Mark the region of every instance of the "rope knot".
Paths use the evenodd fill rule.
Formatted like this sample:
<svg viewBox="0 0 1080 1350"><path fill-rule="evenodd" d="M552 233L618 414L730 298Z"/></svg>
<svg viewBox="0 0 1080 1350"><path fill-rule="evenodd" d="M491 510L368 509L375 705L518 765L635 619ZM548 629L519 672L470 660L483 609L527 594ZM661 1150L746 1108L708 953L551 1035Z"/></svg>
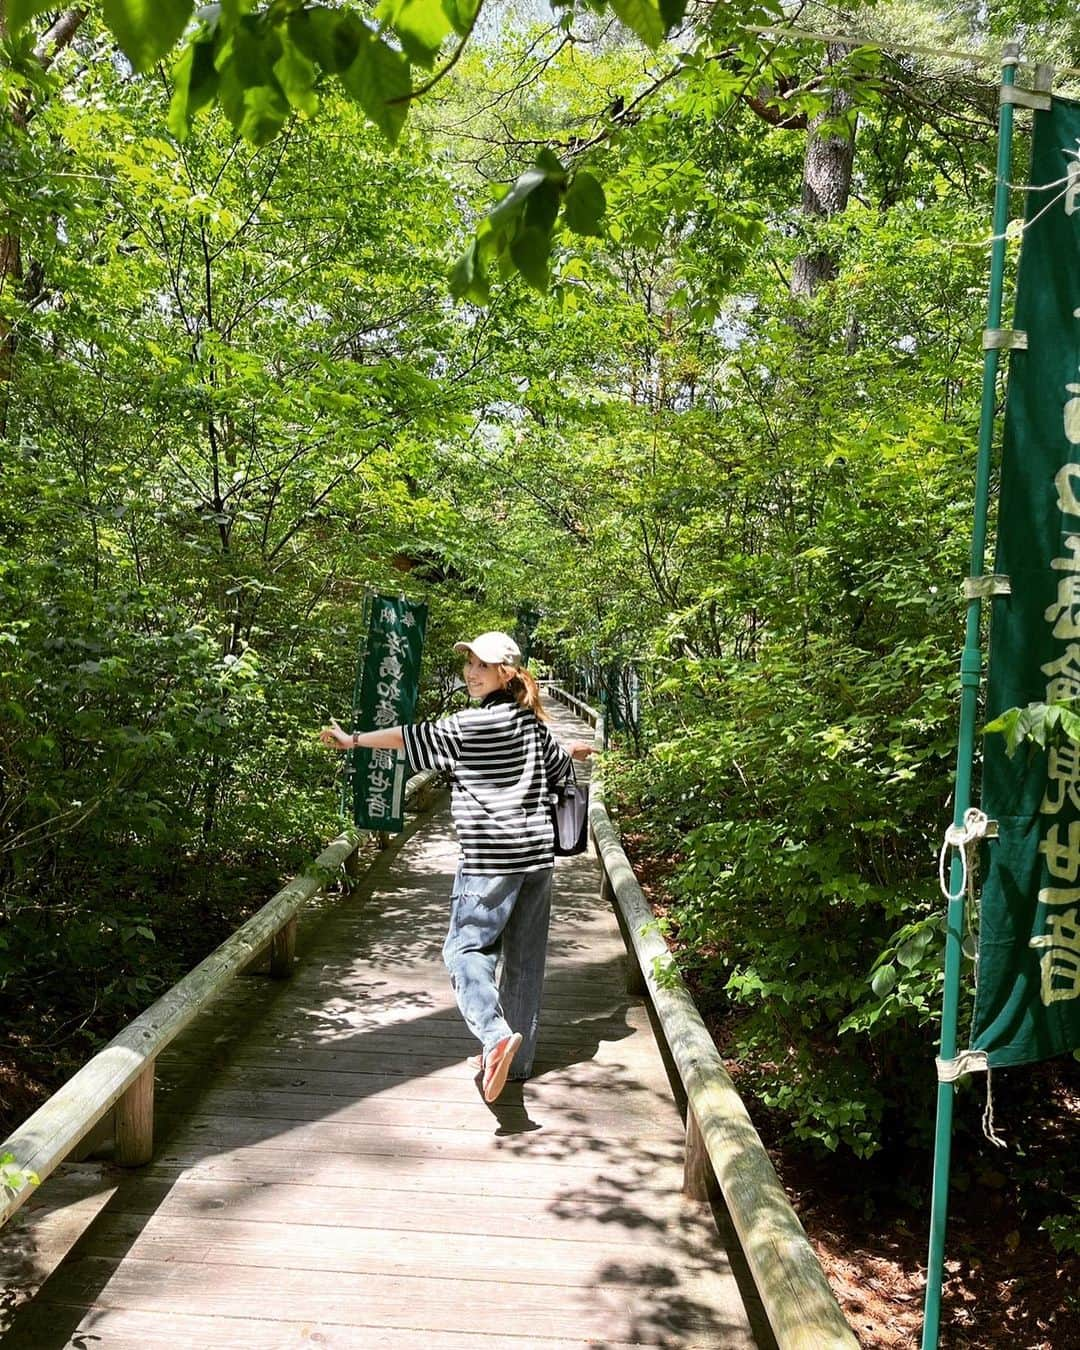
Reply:
<svg viewBox="0 0 1080 1350"><path fill-rule="evenodd" d="M939 858L939 880L941 891L947 902L958 900L966 894L974 901L974 848L981 839L985 838L988 830L989 820L985 812L978 808L970 807L965 811L962 824L951 824L947 827ZM953 894L946 877L946 863L950 847L959 850L962 869L959 891Z"/></svg>

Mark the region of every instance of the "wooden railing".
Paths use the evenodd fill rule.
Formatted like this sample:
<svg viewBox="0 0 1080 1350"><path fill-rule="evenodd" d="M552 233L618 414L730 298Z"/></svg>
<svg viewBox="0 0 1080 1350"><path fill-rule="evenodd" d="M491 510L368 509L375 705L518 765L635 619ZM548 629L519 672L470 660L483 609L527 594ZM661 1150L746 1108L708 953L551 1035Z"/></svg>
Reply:
<svg viewBox="0 0 1080 1350"><path fill-rule="evenodd" d="M229 981L269 951L271 976L282 979L292 971L299 910L341 872L342 867L355 874L359 836L350 831L333 840L306 871L292 880L237 931L98 1052L0 1145L0 1156L9 1153L18 1172L37 1175L39 1185L112 1110L115 1135L114 1161L130 1167L149 1162L153 1149L154 1070L156 1058ZM0 1225L6 1222L35 1188L27 1182L0 1197ZM408 780L405 803L414 808L437 775L427 771Z"/></svg>
<svg viewBox="0 0 1080 1350"><path fill-rule="evenodd" d="M695 1199L706 1200L718 1185L780 1350L857 1350L858 1344L828 1284L825 1274L716 1048L681 977L623 849L605 806L602 775L595 766L590 783L590 827L602 868L601 891L613 904L628 950L628 991L649 997L687 1097L684 1190ZM594 726L598 744L603 742L602 716L554 683L544 690Z"/></svg>

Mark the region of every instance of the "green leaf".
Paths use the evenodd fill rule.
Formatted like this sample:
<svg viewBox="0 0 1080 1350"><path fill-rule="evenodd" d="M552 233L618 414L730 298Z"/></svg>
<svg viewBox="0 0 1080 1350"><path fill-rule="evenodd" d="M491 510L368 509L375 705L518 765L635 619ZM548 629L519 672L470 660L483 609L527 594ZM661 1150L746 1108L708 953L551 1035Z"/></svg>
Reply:
<svg viewBox="0 0 1080 1350"><path fill-rule="evenodd" d="M554 180L561 181L566 178L567 169L550 148L545 146L541 149L536 158L535 166L543 170Z"/></svg>
<svg viewBox="0 0 1080 1350"><path fill-rule="evenodd" d="M523 172L512 186L496 204L488 214L487 221L493 228L507 223L519 213L530 195L549 180L549 174L545 169L533 166Z"/></svg>
<svg viewBox="0 0 1080 1350"><path fill-rule="evenodd" d="M290 39L287 30L282 33L282 53L273 65L274 73L290 104L308 116L314 116L318 106L318 98L313 89L318 75L317 68Z"/></svg>
<svg viewBox="0 0 1080 1350"><path fill-rule="evenodd" d="M487 304L490 298L490 289L484 275L477 241L474 239L467 250L458 261L451 274L450 281L451 292L455 299L469 300L477 304Z"/></svg>
<svg viewBox="0 0 1080 1350"><path fill-rule="evenodd" d="M244 21L232 31L217 53L215 63L219 73L219 101L223 111L239 135L258 147L268 143L278 132L290 113L289 103L274 73L274 65L281 54L281 42L276 33Z"/></svg>
<svg viewBox="0 0 1080 1350"><path fill-rule="evenodd" d="M517 233L510 244L510 255L518 270L533 287L542 292L548 288L548 262L550 251L550 234L534 226L526 226Z"/></svg>
<svg viewBox="0 0 1080 1350"><path fill-rule="evenodd" d="M304 55L328 73L339 74L348 69L356 59L359 48L367 30L354 12L333 10L323 6L314 6L290 15L287 27L288 35Z"/></svg>
<svg viewBox="0 0 1080 1350"><path fill-rule="evenodd" d="M1005 711L986 725L984 729L984 734L1003 734L1006 742L1006 753L1009 758L1013 756L1019 743L1017 731L1021 710L1015 707Z"/></svg>
<svg viewBox="0 0 1080 1350"><path fill-rule="evenodd" d="M1060 728L1065 737L1074 742L1080 742L1080 715L1070 708L1063 706L1060 709Z"/></svg>
<svg viewBox="0 0 1080 1350"><path fill-rule="evenodd" d="M245 91L244 100L245 108L244 115L238 127L239 133L254 146L263 146L273 139L289 116L290 106L277 83L254 86Z"/></svg>
<svg viewBox="0 0 1080 1350"><path fill-rule="evenodd" d="M871 987L876 997L883 998L889 994L896 985L898 976L895 966L887 965L879 968L871 978Z"/></svg>
<svg viewBox="0 0 1080 1350"><path fill-rule="evenodd" d="M20 30L35 15L45 10L56 8L50 0L8 0L7 7L7 19L9 31L13 34Z"/></svg>
<svg viewBox="0 0 1080 1350"><path fill-rule="evenodd" d="M405 56L392 48L381 38L365 29L354 62L340 75L345 88L359 103L367 115L392 143L396 143L408 113L407 98L412 89L409 63Z"/></svg>
<svg viewBox="0 0 1080 1350"><path fill-rule="evenodd" d="M193 116L212 101L217 90L219 79L214 60L214 41L191 42L184 50L174 69L173 76L174 88L167 119L169 130L181 141L186 136Z"/></svg>
<svg viewBox="0 0 1080 1350"><path fill-rule="evenodd" d="M526 203L524 218L526 225L536 227L549 236L558 213L560 198L558 187L549 180L536 188L529 196Z"/></svg>
<svg viewBox="0 0 1080 1350"><path fill-rule="evenodd" d="M182 35L193 10L193 0L103 0L102 11L106 23L115 36L121 48L137 71L145 72L170 50Z"/></svg>
<svg viewBox="0 0 1080 1350"><path fill-rule="evenodd" d="M384 0L375 12L377 17L389 24L400 39L403 48L416 64L431 70L442 43L454 27L441 0Z"/></svg>
<svg viewBox="0 0 1080 1350"><path fill-rule="evenodd" d="M602 186L594 176L586 171L578 171L566 195L564 217L568 228L579 234L599 236L602 232L599 222L606 210L606 199Z"/></svg>
<svg viewBox="0 0 1080 1350"><path fill-rule="evenodd" d="M455 32L464 37L470 32L480 7L481 0L442 0L443 8Z"/></svg>
<svg viewBox="0 0 1080 1350"><path fill-rule="evenodd" d="M624 24L640 37L649 48L655 50L665 36L665 24L658 7L649 0L611 0L611 8Z"/></svg>
<svg viewBox="0 0 1080 1350"><path fill-rule="evenodd" d="M688 0L659 0L659 11L665 27L665 31L669 31L680 24L685 14L688 4Z"/></svg>
<svg viewBox="0 0 1080 1350"><path fill-rule="evenodd" d="M245 88L277 84L272 67L281 55L281 42L276 31L267 29L250 21L245 21L233 29L221 47L216 58L217 69L222 72L230 64L239 83Z"/></svg>
<svg viewBox="0 0 1080 1350"><path fill-rule="evenodd" d="M896 953L896 958L906 969L912 969L919 964L926 944L917 940L915 937L901 944ZM889 969L888 966L881 969Z"/></svg>

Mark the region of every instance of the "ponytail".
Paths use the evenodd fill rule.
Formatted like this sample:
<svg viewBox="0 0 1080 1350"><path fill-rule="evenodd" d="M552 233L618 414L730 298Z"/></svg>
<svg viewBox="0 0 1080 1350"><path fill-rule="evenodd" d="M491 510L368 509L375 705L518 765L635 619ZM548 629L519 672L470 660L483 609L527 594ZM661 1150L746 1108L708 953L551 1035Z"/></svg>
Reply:
<svg viewBox="0 0 1080 1350"><path fill-rule="evenodd" d="M543 707L538 683L531 673L525 668L511 667L512 675L505 687L519 705L530 711L540 720L548 720L547 714Z"/></svg>

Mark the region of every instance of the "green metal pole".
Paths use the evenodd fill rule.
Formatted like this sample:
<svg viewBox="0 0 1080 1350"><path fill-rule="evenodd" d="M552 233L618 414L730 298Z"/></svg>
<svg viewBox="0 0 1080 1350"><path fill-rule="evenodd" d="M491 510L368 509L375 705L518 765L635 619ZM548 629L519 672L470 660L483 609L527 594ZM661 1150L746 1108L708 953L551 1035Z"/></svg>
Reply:
<svg viewBox="0 0 1080 1350"><path fill-rule="evenodd" d="M922 1344L922 1350L937 1350L939 1331L955 1084L938 1083L931 1209L931 1222ZM961 660L961 696L954 801L954 824L960 826L969 806L977 708L982 662L980 644L981 599L972 597L967 606L965 644ZM992 347L985 352L975 490L974 519L969 574L976 578L984 572L990 474L999 350ZM944 985L940 1053L942 1060L955 1058L960 984L961 947L964 923L963 864L955 850L950 867L950 900L947 911ZM1002 101L999 111L999 129L987 328L998 329L1001 321L1014 106ZM1002 86L1013 86L1019 59L1019 44L1009 43L1003 51Z"/></svg>

